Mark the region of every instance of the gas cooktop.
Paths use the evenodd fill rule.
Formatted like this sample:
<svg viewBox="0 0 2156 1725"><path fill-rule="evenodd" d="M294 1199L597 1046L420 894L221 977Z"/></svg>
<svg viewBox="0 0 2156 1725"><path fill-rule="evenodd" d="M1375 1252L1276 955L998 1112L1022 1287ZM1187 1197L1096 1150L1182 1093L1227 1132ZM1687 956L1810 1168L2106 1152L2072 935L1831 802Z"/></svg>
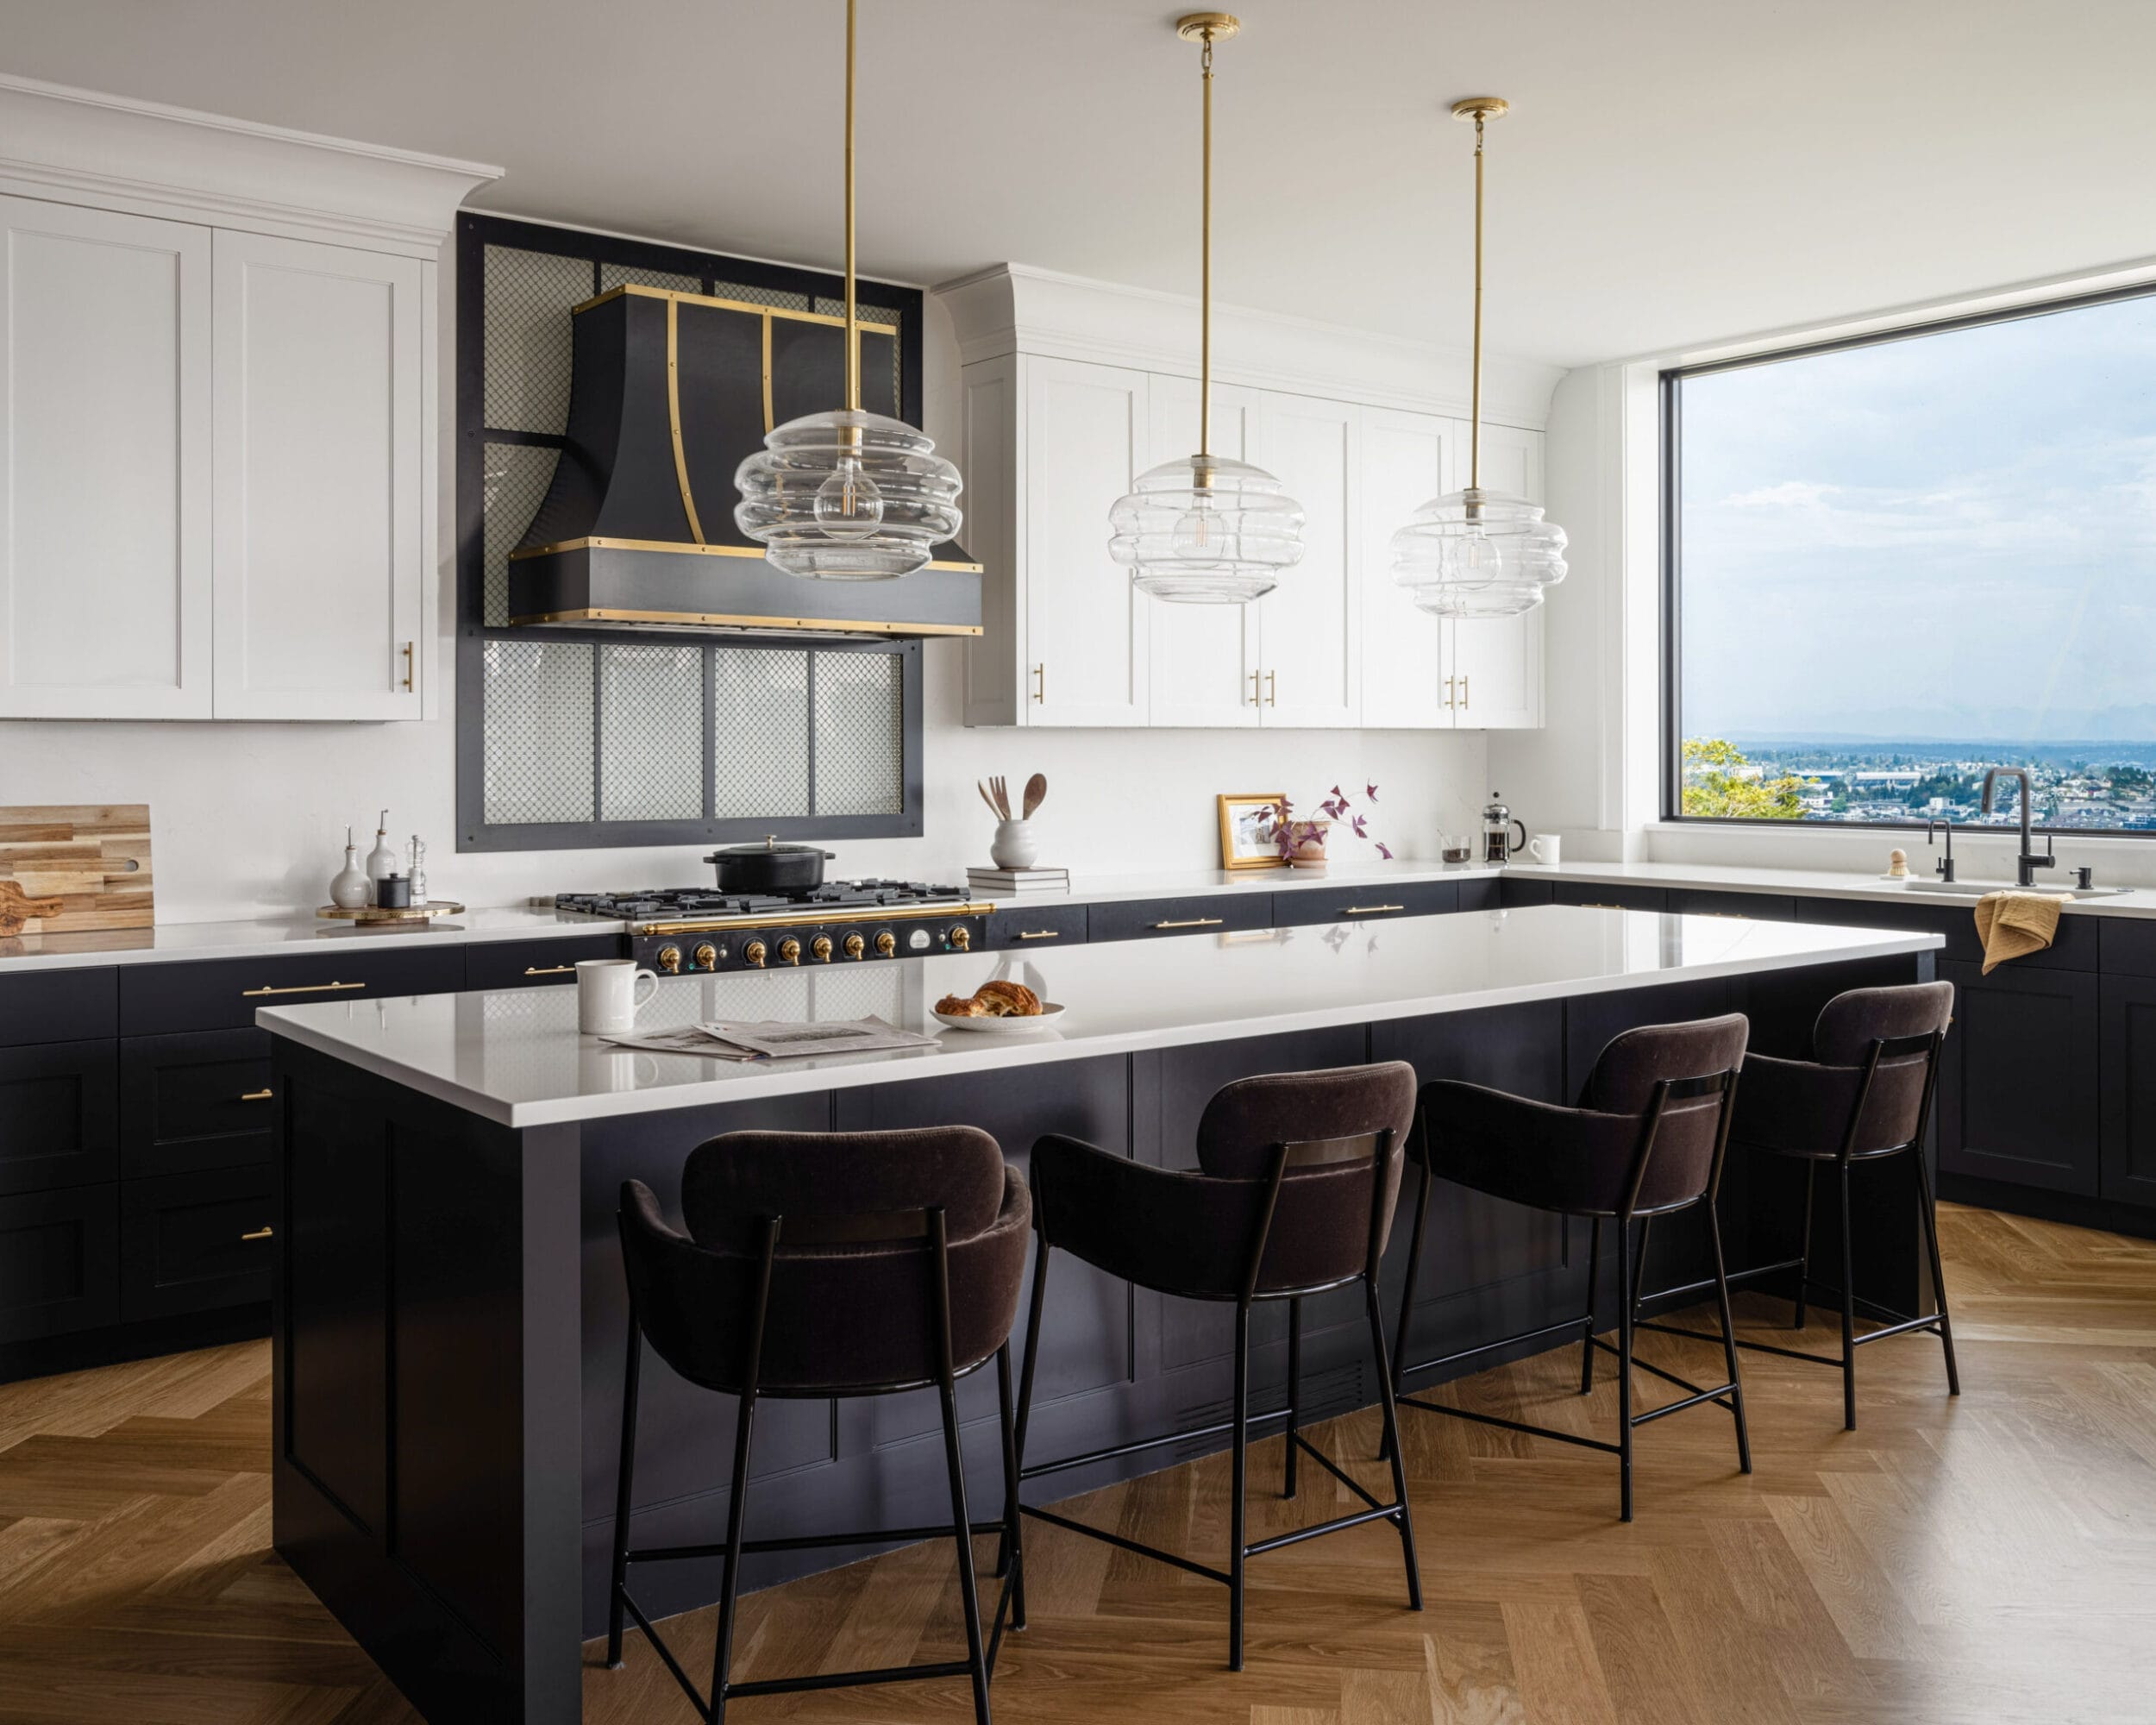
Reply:
<svg viewBox="0 0 2156 1725"><path fill-rule="evenodd" d="M555 900L557 910L626 919L662 919L669 922L747 918L812 920L820 913L835 910L887 908L894 911L964 902L968 893L956 887L878 879L837 881L790 894L729 894L702 888L557 894Z"/></svg>
<svg viewBox="0 0 2156 1725"><path fill-rule="evenodd" d="M629 956L667 975L828 964L972 950L987 945L989 904L974 902L962 888L919 882L868 880L831 883L787 894L740 894L696 888L632 892L557 894L556 910L623 919L630 923Z"/></svg>

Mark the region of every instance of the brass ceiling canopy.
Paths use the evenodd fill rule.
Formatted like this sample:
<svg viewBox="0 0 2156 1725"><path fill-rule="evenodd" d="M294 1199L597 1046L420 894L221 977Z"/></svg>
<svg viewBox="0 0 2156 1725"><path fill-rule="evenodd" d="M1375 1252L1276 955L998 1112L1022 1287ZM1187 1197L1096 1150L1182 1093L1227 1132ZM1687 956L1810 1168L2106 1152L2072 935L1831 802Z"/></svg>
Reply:
<svg viewBox="0 0 2156 1725"><path fill-rule="evenodd" d="M1179 37L1187 41L1225 41L1235 36L1240 30L1240 21L1235 16L1223 12L1202 11L1183 16L1177 20L1175 28Z"/></svg>
<svg viewBox="0 0 2156 1725"><path fill-rule="evenodd" d="M1454 118L1462 121L1473 121L1501 117L1509 112L1509 104L1503 98L1484 96L1464 97L1451 104L1451 111Z"/></svg>

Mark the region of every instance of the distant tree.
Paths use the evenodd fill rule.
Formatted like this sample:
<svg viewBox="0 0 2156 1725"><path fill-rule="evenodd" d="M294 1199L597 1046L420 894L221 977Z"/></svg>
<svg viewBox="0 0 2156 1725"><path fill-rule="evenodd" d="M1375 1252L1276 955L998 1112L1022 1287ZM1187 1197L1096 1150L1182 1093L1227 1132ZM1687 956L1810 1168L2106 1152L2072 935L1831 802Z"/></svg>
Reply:
<svg viewBox="0 0 2156 1725"><path fill-rule="evenodd" d="M1800 820L1804 818L1804 781L1788 774L1771 781L1741 775L1748 758L1726 739L1695 739L1683 741L1681 754L1681 806L1683 815L1702 818Z"/></svg>
<svg viewBox="0 0 2156 1725"><path fill-rule="evenodd" d="M2115 792L2145 793L2151 787L2152 775L2148 769L2136 765L2122 764L2109 768L2109 781Z"/></svg>

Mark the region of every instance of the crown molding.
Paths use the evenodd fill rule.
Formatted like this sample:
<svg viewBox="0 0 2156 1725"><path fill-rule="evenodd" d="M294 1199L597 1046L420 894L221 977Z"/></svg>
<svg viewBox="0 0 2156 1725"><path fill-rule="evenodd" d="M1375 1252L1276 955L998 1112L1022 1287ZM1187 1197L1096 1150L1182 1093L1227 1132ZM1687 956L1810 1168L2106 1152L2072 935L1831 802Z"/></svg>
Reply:
<svg viewBox="0 0 2156 1725"><path fill-rule="evenodd" d="M1015 264L1001 264L942 284L931 291L952 318L962 365L1018 354L1060 357L1175 375L1195 376L1200 311L1196 299ZM1213 319L1213 373L1219 381L1419 411L1463 416L1470 411L1471 355L1468 348L1388 337L1336 323L1215 304ZM1489 422L1541 430L1563 367L1484 354L1483 411Z"/></svg>
<svg viewBox="0 0 2156 1725"><path fill-rule="evenodd" d="M501 177L499 167L316 135L0 73L0 190L301 239L332 240L432 258L451 228L455 210L473 189Z"/></svg>

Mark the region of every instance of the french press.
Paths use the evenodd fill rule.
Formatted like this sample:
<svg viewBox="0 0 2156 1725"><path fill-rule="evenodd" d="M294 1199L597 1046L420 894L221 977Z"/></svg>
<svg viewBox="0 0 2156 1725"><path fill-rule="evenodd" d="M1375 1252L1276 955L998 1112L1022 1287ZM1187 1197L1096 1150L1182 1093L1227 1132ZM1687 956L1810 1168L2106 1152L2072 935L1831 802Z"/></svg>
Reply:
<svg viewBox="0 0 2156 1725"><path fill-rule="evenodd" d="M1525 847L1526 837L1524 824L1513 818L1507 806L1496 800L1498 794L1493 791L1492 800L1482 812L1484 864L1503 865L1508 862L1514 852ZM1512 836L1516 828L1519 835L1516 842Z"/></svg>

